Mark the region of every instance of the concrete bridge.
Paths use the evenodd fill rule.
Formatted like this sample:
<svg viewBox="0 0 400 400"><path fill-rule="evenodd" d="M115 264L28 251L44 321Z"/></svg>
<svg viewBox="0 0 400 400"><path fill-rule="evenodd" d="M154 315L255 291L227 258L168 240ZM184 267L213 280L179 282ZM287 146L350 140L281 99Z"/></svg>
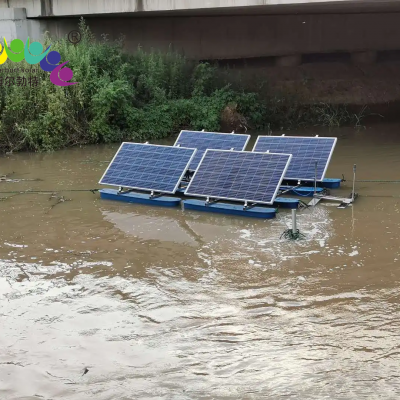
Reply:
<svg viewBox="0 0 400 400"><path fill-rule="evenodd" d="M92 30L98 36L106 33L111 40L124 35L127 50L133 51L139 46L166 50L171 47L195 59L239 59L272 58L275 64L281 66L292 66L300 64L303 58L324 54L348 54L354 62L374 63L380 53L400 50L400 0L394 0L249 0L0 0L0 37L4 36L10 40L17 37L24 40L28 36L37 40L46 30L56 36L62 36L77 28L79 17L84 16Z"/></svg>

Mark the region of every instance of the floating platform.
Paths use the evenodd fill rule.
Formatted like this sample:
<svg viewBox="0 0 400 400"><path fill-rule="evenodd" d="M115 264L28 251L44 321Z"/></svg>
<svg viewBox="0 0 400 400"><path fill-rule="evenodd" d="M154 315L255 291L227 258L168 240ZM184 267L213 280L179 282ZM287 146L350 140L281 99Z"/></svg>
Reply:
<svg viewBox="0 0 400 400"><path fill-rule="evenodd" d="M317 182L317 187L331 189L335 189L340 188L342 180L343 179L337 178L326 178L321 181L322 182ZM297 185L297 181L293 180L283 180L283 184L290 186L295 186ZM303 182L302 180L301 184L306 187L310 186L314 187L314 182Z"/></svg>
<svg viewBox="0 0 400 400"><path fill-rule="evenodd" d="M299 199L281 197L277 197L274 202L273 207L277 207L291 209L297 209L299 205ZM185 188L180 188L175 192L180 195L184 195ZM305 188L307 189L307 193L309 192L309 188ZM313 194L312 192L311 197Z"/></svg>
<svg viewBox="0 0 400 400"><path fill-rule="evenodd" d="M343 179L337 178L325 178L321 183L320 181L320 186L326 188L331 189L335 189L340 188L342 180Z"/></svg>
<svg viewBox="0 0 400 400"><path fill-rule="evenodd" d="M143 204L148 205L166 207L179 207L181 200L180 198L163 196L151 199L150 198L149 194L144 193L132 192L118 194L118 191L114 189L100 189L99 192L102 199L118 201L129 203Z"/></svg>
<svg viewBox="0 0 400 400"><path fill-rule="evenodd" d="M295 184L294 186L290 185L285 185L280 187L280 190L287 192L284 194L288 194L303 197L313 197L314 193L314 187L312 187L302 186L295 189L294 190ZM289 200L293 202L296 201L298 206L298 200L294 199L288 199L280 197L275 199L275 203L278 199L280 200L284 199L281 205L282 208L284 204L290 204ZM325 189L321 187L317 187L316 190L316 194L322 194L323 190ZM184 194L185 190L185 188L178 188L176 192L178 194ZM296 208L294 204L290 207L285 207L288 208ZM293 188L293 190L289 189Z"/></svg>
<svg viewBox="0 0 400 400"><path fill-rule="evenodd" d="M273 204L274 207L284 208L291 209L296 209L299 207L299 203L300 201L298 199L281 197L276 197L276 198Z"/></svg>
<svg viewBox="0 0 400 400"><path fill-rule="evenodd" d="M310 187L302 186L296 188L295 186L290 185L285 185L280 187L280 190L285 192L285 194L288 194L303 197L313 197L314 193L314 187ZM316 189L316 194L321 194L324 190L324 188L318 187Z"/></svg>
<svg viewBox="0 0 400 400"><path fill-rule="evenodd" d="M240 216L257 218L264 219L271 219L275 218L277 210L275 208L259 207L255 207L244 210L242 205L225 203L219 202L206 205L205 200L191 200L183 200L184 209L188 209L198 211L217 213Z"/></svg>

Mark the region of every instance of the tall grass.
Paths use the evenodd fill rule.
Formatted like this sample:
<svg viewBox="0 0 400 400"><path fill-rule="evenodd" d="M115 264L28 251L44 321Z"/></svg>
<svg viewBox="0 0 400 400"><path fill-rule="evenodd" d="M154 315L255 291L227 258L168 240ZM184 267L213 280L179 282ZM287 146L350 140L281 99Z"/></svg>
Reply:
<svg viewBox="0 0 400 400"><path fill-rule="evenodd" d="M48 36L44 36L44 46L60 52L62 62L69 60L68 66L74 73L73 81L80 83L67 87L57 87L49 81L49 73L40 70L36 75L40 81L36 87L0 86L0 151L12 151L23 150L44 151L83 144L117 142L124 140L141 141L163 138L184 128L218 131L221 125L221 112L229 103L235 103L239 112L244 115L252 128L260 130L270 126L274 129L293 127L315 121L325 125L330 123L328 117L323 118L321 110L304 113L301 107L292 102L289 106L275 99L261 101L257 93L248 92L243 88L232 86L229 77L221 79L216 66L187 60L184 56L175 53L145 52L140 48L133 54L124 53L122 39L110 43L104 35L102 41L96 41L87 25L81 19L80 28L82 39L78 45L70 44L66 38L55 41ZM0 69L1 76L6 76L4 68L16 67L8 60ZM16 66L24 69L30 67L24 60ZM17 75L29 78L27 73Z"/></svg>

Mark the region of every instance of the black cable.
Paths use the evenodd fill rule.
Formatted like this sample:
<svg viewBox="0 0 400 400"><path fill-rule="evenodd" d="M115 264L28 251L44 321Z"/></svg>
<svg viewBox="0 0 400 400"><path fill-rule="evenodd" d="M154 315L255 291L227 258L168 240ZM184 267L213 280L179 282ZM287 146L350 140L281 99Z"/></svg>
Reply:
<svg viewBox="0 0 400 400"><path fill-rule="evenodd" d="M68 192L91 192L94 194L100 190L101 189L62 189L60 190L32 190L12 191L4 191L0 192L0 194L32 194L47 193Z"/></svg>

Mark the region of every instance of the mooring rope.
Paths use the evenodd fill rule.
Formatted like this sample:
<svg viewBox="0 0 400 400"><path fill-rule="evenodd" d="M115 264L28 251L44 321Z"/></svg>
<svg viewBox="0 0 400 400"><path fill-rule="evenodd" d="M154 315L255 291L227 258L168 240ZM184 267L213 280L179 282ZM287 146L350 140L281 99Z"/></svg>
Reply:
<svg viewBox="0 0 400 400"><path fill-rule="evenodd" d="M0 191L0 194L37 194L44 193L48 194L62 192L90 192L94 193L100 190L101 189L62 189L60 190L30 190L10 191Z"/></svg>
<svg viewBox="0 0 400 400"><path fill-rule="evenodd" d="M378 179L372 180L368 179L370 180L355 180L355 182L366 183L400 183L400 180L388 180ZM342 178L341 182L346 182L346 180L344 174L342 174Z"/></svg>
<svg viewBox="0 0 400 400"><path fill-rule="evenodd" d="M300 197L307 197L311 194L314 193L314 190L311 190L307 192L304 192L307 194L302 194L293 189L291 191L295 194L299 196Z"/></svg>
<svg viewBox="0 0 400 400"><path fill-rule="evenodd" d="M400 198L400 195L372 195L364 194L361 196L358 197L365 197L382 198Z"/></svg>
<svg viewBox="0 0 400 400"><path fill-rule="evenodd" d="M367 182L368 184L368 182L373 183L400 183L400 180L357 180L354 182L365 182L363 183Z"/></svg>
<svg viewBox="0 0 400 400"><path fill-rule="evenodd" d="M109 163L112 161L108 160L84 160L79 163L101 163L99 164L104 163Z"/></svg>

